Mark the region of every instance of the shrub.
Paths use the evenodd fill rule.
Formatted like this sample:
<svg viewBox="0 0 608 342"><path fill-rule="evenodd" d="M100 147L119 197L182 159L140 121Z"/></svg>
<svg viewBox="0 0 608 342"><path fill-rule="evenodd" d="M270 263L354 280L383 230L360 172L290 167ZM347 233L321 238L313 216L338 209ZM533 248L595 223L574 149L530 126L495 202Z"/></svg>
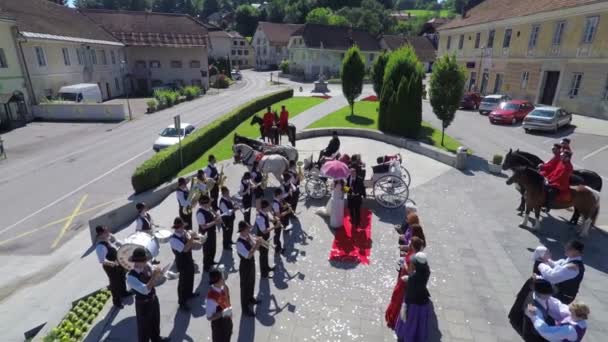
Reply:
<svg viewBox="0 0 608 342"><path fill-rule="evenodd" d="M150 113L156 110L157 102L155 99L151 99L146 102L147 106L148 112L151 112Z"/></svg>
<svg viewBox="0 0 608 342"><path fill-rule="evenodd" d="M216 79L214 86L215 88L222 89L228 88L230 84L227 78L224 74L220 74Z"/></svg>
<svg viewBox="0 0 608 342"><path fill-rule="evenodd" d="M493 156L492 163L496 165L501 165L503 160L503 156L497 154Z"/></svg>
<svg viewBox="0 0 608 342"><path fill-rule="evenodd" d="M288 60L284 60L280 63L279 67L282 72L282 73L286 74L290 74L289 73L290 64Z"/></svg>
<svg viewBox="0 0 608 342"><path fill-rule="evenodd" d="M389 53L383 52L376 58L372 67L371 72L371 78L373 82L373 87L374 91L378 97L381 96L385 68L389 57Z"/></svg>
<svg viewBox="0 0 608 342"><path fill-rule="evenodd" d="M191 100L200 95L201 91L199 87L195 86L186 86L188 87L184 87L182 91L183 96L185 96L187 100Z"/></svg>
<svg viewBox="0 0 608 342"><path fill-rule="evenodd" d="M226 114L188 136L182 142L182 152L184 165L189 165L197 159L207 150L212 147L245 120L258 111L263 109L272 104L293 96L293 89L286 89L255 99ZM159 152L137 167L131 178L133 189L138 193L151 189L176 176L181 169L179 155L178 146L174 145Z"/></svg>

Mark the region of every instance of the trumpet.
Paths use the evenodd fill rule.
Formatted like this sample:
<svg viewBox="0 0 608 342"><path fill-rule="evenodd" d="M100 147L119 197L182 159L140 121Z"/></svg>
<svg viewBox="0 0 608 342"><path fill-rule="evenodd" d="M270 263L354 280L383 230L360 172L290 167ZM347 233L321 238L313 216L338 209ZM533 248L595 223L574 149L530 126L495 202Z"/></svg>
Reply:
<svg viewBox="0 0 608 342"><path fill-rule="evenodd" d="M256 237L256 242L258 242L260 246L266 249L271 249L272 246L270 242L261 237Z"/></svg>

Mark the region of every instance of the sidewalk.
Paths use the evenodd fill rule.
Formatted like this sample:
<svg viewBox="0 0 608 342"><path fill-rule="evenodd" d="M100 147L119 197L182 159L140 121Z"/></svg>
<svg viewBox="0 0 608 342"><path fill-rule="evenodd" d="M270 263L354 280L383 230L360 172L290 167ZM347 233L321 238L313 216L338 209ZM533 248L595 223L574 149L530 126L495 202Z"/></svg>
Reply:
<svg viewBox="0 0 608 342"><path fill-rule="evenodd" d="M585 116L573 114L573 119L572 124L576 126L575 133L580 133L596 135L604 136L608 136L608 120L604 120L596 118Z"/></svg>

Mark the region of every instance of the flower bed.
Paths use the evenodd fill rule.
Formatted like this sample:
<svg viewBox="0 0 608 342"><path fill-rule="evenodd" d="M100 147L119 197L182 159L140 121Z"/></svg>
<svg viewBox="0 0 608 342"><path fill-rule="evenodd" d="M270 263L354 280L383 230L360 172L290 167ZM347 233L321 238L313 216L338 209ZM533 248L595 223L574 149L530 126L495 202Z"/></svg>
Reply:
<svg viewBox="0 0 608 342"><path fill-rule="evenodd" d="M369 101L374 102L378 101L378 99L376 95L371 95L366 97L362 99L360 100L362 101Z"/></svg>
<svg viewBox="0 0 608 342"><path fill-rule="evenodd" d="M111 296L110 291L106 289L102 289L73 303L72 308L64 317L57 327L51 329L49 333L43 338L43 342L73 342L80 341L86 336L91 324L97 317Z"/></svg>

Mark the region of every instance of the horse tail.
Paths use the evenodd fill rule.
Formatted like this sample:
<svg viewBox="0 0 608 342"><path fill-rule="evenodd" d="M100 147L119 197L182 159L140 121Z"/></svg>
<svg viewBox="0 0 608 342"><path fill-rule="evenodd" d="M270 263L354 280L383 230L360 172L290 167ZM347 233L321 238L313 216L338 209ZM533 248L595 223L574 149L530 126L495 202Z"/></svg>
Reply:
<svg viewBox="0 0 608 342"><path fill-rule="evenodd" d="M588 186L585 186L591 193L594 198L595 202L596 200L596 205L592 212L590 217L592 220L592 226L595 225L597 218L599 214L600 204L600 196L599 192Z"/></svg>

